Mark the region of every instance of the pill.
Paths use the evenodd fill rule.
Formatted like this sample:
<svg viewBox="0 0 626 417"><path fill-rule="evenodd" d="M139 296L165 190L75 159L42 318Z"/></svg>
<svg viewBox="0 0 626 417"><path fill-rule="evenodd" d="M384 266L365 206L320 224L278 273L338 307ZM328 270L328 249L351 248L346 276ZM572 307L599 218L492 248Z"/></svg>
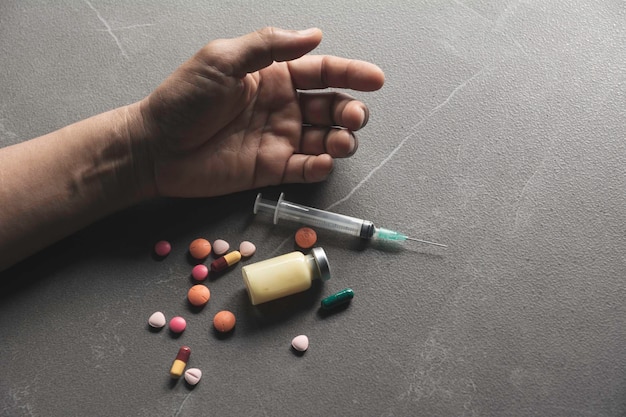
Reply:
<svg viewBox="0 0 626 417"><path fill-rule="evenodd" d="M154 247L154 250L157 255L163 257L168 255L171 251L171 245L168 241L162 240L156 243Z"/></svg>
<svg viewBox="0 0 626 417"><path fill-rule="evenodd" d="M203 264L200 264L195 266L192 270L192 277L197 281L202 281L206 279L208 275L208 271L209 271L207 266Z"/></svg>
<svg viewBox="0 0 626 417"><path fill-rule="evenodd" d="M298 335L292 339L291 345L295 350L299 352L303 352L307 350L309 346L309 340L307 336L305 335Z"/></svg>
<svg viewBox="0 0 626 417"><path fill-rule="evenodd" d="M230 246L228 242L224 240L220 239L218 239L213 242L213 248L212 248L215 255L221 256L223 255L229 250Z"/></svg>
<svg viewBox="0 0 626 417"><path fill-rule="evenodd" d="M216 272L220 272L235 264L241 260L241 253L238 251L233 251L215 260L211 264L211 271Z"/></svg>
<svg viewBox="0 0 626 417"><path fill-rule="evenodd" d="M317 240L317 236L316 232L312 229L307 227L302 227L296 232L295 237L296 244L300 247L304 249L310 248L314 246Z"/></svg>
<svg viewBox="0 0 626 417"><path fill-rule="evenodd" d="M191 368L187 370L186 370L184 374L185 381L190 385L194 386L195 385L199 382L202 376L202 372L200 369L196 368Z"/></svg>
<svg viewBox="0 0 626 417"><path fill-rule="evenodd" d="M213 322L215 329L220 332L225 333L231 331L235 327L236 321L235 315L231 311L224 310L217 313L214 317Z"/></svg>
<svg viewBox="0 0 626 417"><path fill-rule="evenodd" d="M252 242L246 241L241 242L241 243L239 247L239 251L243 257L248 257L252 256L255 252L256 251L256 247Z"/></svg>
<svg viewBox="0 0 626 417"><path fill-rule="evenodd" d="M176 333L180 333L184 331L186 327L186 322L184 318L179 316L176 316L171 319L169 323L169 327L172 332Z"/></svg>
<svg viewBox="0 0 626 417"><path fill-rule="evenodd" d="M152 314L149 318L148 322L151 327L156 328L161 328L165 326L166 324L166 320L165 316L162 312L158 311Z"/></svg>
<svg viewBox="0 0 626 417"><path fill-rule="evenodd" d="M203 259L210 255L211 251L211 246L210 242L202 238L198 238L191 242L189 247L189 251L192 257L196 259Z"/></svg>
<svg viewBox="0 0 626 417"><path fill-rule="evenodd" d="M187 297L190 303L195 306L203 306L209 301L210 297L210 292L209 288L202 284L198 284L192 286L188 291Z"/></svg>
<svg viewBox="0 0 626 417"><path fill-rule="evenodd" d="M187 346L182 346L179 350L177 355L173 363L170 370L170 374L172 378L180 378L183 374L185 368L190 356L191 352L190 348Z"/></svg>
<svg viewBox="0 0 626 417"><path fill-rule="evenodd" d="M329 310L346 303L350 301L354 296L354 292L351 288L346 288L321 300L321 307L326 310Z"/></svg>

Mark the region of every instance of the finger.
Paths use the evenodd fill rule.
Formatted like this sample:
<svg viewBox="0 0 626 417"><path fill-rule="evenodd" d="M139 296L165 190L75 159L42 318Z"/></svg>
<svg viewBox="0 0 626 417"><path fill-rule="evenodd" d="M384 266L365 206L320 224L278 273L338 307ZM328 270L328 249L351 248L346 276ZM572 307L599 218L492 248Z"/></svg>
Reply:
<svg viewBox="0 0 626 417"><path fill-rule="evenodd" d="M358 142L353 133L345 129L311 127L304 127L300 148L300 154L318 155L326 153L335 158L343 158L348 157L354 154L358 146Z"/></svg>
<svg viewBox="0 0 626 417"><path fill-rule="evenodd" d="M369 118L369 109L361 102L344 93L333 92L331 93L321 93L311 94L303 93L299 94L299 100L304 124L308 124L322 126L340 126L355 131L365 126Z"/></svg>
<svg viewBox="0 0 626 417"><path fill-rule="evenodd" d="M293 154L289 159L286 165L282 183L303 183L318 182L322 181L328 177L332 170L333 164L333 160L328 154L324 154L315 156L311 155Z"/></svg>
<svg viewBox="0 0 626 417"><path fill-rule="evenodd" d="M268 66L275 61L284 61L296 59L313 50L321 41L322 34L320 30L315 28L299 31L286 30L278 28L268 27L237 38L213 41L200 51L200 56L209 66L214 66L226 74L240 77Z"/></svg>
<svg viewBox="0 0 626 417"><path fill-rule="evenodd" d="M359 91L375 91L382 87L385 79L383 71L377 66L368 62L331 56L307 55L288 63L295 87L299 89L321 89L330 87L339 88L347 88Z"/></svg>

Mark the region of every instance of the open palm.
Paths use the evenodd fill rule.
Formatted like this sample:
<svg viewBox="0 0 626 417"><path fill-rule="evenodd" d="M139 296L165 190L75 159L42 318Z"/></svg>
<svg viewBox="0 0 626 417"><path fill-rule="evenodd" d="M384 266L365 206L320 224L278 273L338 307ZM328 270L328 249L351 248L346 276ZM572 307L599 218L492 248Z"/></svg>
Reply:
<svg viewBox="0 0 626 417"><path fill-rule="evenodd" d="M343 93L318 91L327 87L348 88L364 91L377 90L385 80L382 71L373 64L329 56L303 56L321 42L321 32L317 30L298 32L268 28L236 39L212 41L178 69L145 100L143 112L146 126L154 139L149 145L153 160L156 190L163 196L210 196L286 182L314 182L324 180L332 170L333 158L350 156L356 149L356 140L352 132L367 124L368 110L364 104Z"/></svg>

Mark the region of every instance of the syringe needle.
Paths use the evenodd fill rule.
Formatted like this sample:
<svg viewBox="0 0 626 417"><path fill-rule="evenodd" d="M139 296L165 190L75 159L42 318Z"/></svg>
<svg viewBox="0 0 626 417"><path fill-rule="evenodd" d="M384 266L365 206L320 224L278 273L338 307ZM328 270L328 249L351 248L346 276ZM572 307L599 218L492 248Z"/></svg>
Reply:
<svg viewBox="0 0 626 417"><path fill-rule="evenodd" d="M437 246L442 247L447 247L447 245L429 241L419 239L410 237L407 236L406 239L408 240L415 241L421 243Z"/></svg>

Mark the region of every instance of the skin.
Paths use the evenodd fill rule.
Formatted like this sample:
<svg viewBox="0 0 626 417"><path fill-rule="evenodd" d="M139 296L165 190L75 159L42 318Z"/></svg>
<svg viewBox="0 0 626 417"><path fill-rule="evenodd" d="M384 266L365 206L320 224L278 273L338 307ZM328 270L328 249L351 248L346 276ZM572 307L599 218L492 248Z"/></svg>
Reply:
<svg viewBox="0 0 626 417"><path fill-rule="evenodd" d="M333 159L351 156L358 146L354 133L368 122L369 112L364 104L343 93L322 91L329 87L373 92L384 84L384 73L374 64L337 57L306 55L321 42L321 30L289 31L277 28L265 28L238 38L212 41L184 63L148 96L140 101L79 122L38 138L0 149L0 266L1 270L54 242L107 215L145 200L160 197L210 197L269 185L323 181L332 172Z"/></svg>

